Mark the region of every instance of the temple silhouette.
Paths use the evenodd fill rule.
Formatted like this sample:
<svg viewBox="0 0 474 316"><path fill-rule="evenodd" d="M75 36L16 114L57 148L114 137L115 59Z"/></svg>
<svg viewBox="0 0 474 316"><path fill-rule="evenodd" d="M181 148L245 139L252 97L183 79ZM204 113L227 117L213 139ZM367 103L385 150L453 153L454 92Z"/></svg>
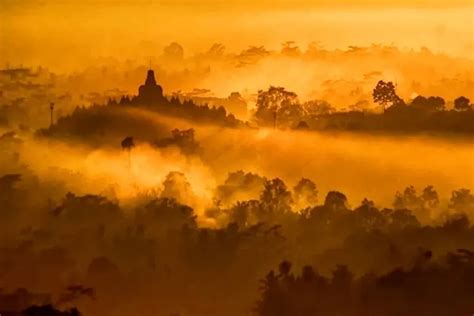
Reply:
<svg viewBox="0 0 474 316"><path fill-rule="evenodd" d="M138 94L134 100L134 102L141 103L149 103L162 102L167 101L163 94L163 90L161 86L157 84L153 69L148 69L147 76L144 84L139 87Z"/></svg>
<svg viewBox="0 0 474 316"><path fill-rule="evenodd" d="M138 95L130 97L125 95L121 97L118 102L113 99L109 99L107 105L112 106L125 106L140 107L167 115L178 117L198 122L203 122L234 127L244 123L237 119L234 115L227 112L223 106L210 106L207 104L201 105L197 104L191 99L186 99L180 100L179 96L172 96L166 97L163 92L163 88L156 82L154 71L153 69L148 69L144 84L140 85L138 91Z"/></svg>

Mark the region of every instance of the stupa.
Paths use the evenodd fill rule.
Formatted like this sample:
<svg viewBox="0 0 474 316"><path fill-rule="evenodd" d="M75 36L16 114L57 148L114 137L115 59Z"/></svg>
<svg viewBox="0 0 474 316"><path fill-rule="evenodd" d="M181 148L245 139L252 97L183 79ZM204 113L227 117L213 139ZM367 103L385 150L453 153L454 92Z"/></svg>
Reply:
<svg viewBox="0 0 474 316"><path fill-rule="evenodd" d="M144 84L139 87L138 95L135 100L140 103L145 103L150 104L158 102L165 101L166 100L163 94L163 90L161 86L156 83L154 72L152 69L148 69L147 76Z"/></svg>

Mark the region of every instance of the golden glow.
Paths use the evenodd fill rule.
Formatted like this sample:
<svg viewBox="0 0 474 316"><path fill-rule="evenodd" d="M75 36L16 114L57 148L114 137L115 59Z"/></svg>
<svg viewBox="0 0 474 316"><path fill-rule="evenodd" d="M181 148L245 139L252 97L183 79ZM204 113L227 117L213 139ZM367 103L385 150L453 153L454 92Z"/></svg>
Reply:
<svg viewBox="0 0 474 316"><path fill-rule="evenodd" d="M0 63L46 65L56 69L60 68L75 69L84 65L89 65L101 57L139 60L146 63L148 57L159 55L163 46L175 40L185 47L187 56L195 52L208 49L214 42L224 43L228 50L239 51L250 45L263 45L270 49L279 49L282 42L292 40L303 47L315 40L327 48L344 48L350 45L369 45L373 43L392 44L402 47L411 48L427 47L434 51L440 51L459 56L473 57L473 1L430 1L426 0L410 1L343 1L279 1L277 5L272 1L181 1L175 2L137 1L6 1L0 3Z"/></svg>

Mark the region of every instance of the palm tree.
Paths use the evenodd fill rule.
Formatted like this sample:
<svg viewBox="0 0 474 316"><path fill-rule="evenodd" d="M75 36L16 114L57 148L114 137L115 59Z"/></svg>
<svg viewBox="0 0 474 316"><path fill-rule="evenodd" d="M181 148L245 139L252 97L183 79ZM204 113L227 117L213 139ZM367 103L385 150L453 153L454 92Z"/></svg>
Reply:
<svg viewBox="0 0 474 316"><path fill-rule="evenodd" d="M133 137L129 136L125 138L124 138L121 143L122 150L126 150L128 153L128 164L130 170L131 168L131 151L135 146L134 140Z"/></svg>
<svg viewBox="0 0 474 316"><path fill-rule="evenodd" d="M54 126L53 125L53 114L55 105L52 101L50 104L50 127Z"/></svg>

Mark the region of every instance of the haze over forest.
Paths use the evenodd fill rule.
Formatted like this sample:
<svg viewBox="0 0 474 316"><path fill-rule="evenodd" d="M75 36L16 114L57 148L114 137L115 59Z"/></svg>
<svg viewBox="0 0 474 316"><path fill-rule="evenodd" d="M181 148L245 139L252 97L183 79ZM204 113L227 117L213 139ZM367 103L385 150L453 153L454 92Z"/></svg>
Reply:
<svg viewBox="0 0 474 316"><path fill-rule="evenodd" d="M474 312L474 63L474 5L472 1L266 0L145 1L5 0L0 2L0 315L61 315L228 316L411 315L468 315Z"/></svg>

